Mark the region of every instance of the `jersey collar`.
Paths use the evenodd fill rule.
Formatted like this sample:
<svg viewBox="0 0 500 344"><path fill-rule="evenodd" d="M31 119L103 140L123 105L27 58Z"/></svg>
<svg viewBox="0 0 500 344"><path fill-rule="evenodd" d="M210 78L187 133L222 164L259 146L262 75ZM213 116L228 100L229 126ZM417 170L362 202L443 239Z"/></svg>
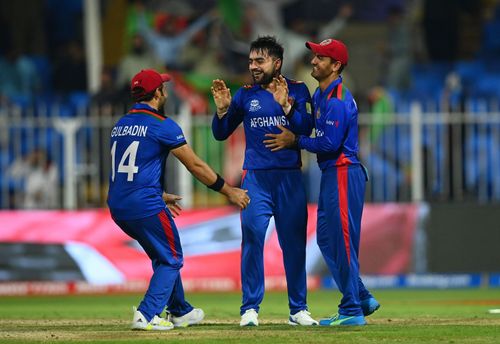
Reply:
<svg viewBox="0 0 500 344"><path fill-rule="evenodd" d="M155 109L146 104L142 103L137 103L132 106L131 111L135 110L136 111L144 110L155 113L156 114L162 117L164 117L165 116L161 114Z"/></svg>
<svg viewBox="0 0 500 344"><path fill-rule="evenodd" d="M331 84L326 88L324 92L321 92L321 96L330 94L333 89L342 82L342 76L339 76L338 78L331 82Z"/></svg>

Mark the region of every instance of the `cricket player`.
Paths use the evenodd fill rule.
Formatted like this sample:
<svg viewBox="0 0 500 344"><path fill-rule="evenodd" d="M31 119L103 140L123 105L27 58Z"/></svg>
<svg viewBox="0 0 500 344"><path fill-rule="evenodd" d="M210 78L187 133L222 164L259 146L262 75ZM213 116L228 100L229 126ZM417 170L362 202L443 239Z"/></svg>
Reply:
<svg viewBox="0 0 500 344"><path fill-rule="evenodd" d="M358 159L358 109L352 95L343 83L341 73L348 61L348 50L343 42L332 39L327 39L318 44L309 41L305 44L314 54L311 63L313 67L311 74L318 82L319 86L313 96L313 120L309 125L315 129L315 138L305 135L296 135L285 127L280 127L282 134L266 134L269 138L263 142L271 151L278 152L289 147L297 147L317 154L317 160L322 173L317 218L317 242L328 267L343 297L338 308L338 314L320 321L320 325L330 326L343 325L366 325L365 316L370 315L381 306L364 286L359 275L359 247L361 230L360 226L364 201L365 186L368 179L366 171ZM291 123L301 123L305 127L311 118L298 113L291 115Z"/></svg>
<svg viewBox="0 0 500 344"><path fill-rule="evenodd" d="M290 126L287 115L296 110L307 114L306 103L310 102L310 94L305 84L284 78L280 73L283 61L283 48L274 37L264 36L251 43L249 57L249 70L255 84L239 88L233 99L223 80L213 80L212 91L217 110L212 123L213 136L218 140L226 140L243 121L246 140L242 187L246 189L253 202L241 213L242 233L241 278L242 284L242 304L240 310L241 319L240 326L258 326L258 314L264 295L264 271L263 254L266 232L271 217L274 216L278 238L282 250L287 284L290 314L289 325L318 325L317 321L311 318L306 301L307 292L305 264L307 212L306 197L302 179L300 150L296 148L286 149L276 153L271 152L262 144L266 134L279 132L278 125L288 127L298 134L306 134L301 128ZM286 90L276 88L277 83L286 85Z"/></svg>
<svg viewBox="0 0 500 344"><path fill-rule="evenodd" d="M251 202L246 192L238 188L231 187L203 161L196 155L187 143L181 128L171 119L161 113L168 94L164 83L170 80L169 74L160 74L153 70L142 70L133 77L131 84L132 95L135 104L130 111L118 120L111 132L111 172L108 196L108 203L113 220L128 235L138 241L152 261L153 273L148 289L141 303L134 311L132 329L141 330L169 330L174 327L194 325L202 321L204 317L204 311L191 305L185 300L180 270L183 265L183 254L178 231L174 222L172 211L176 216L180 209L177 203L179 196L167 194L162 187L166 158L170 152L183 163L195 177L210 188L223 194L234 204L243 209ZM160 316L166 306L170 316L170 321Z"/></svg>

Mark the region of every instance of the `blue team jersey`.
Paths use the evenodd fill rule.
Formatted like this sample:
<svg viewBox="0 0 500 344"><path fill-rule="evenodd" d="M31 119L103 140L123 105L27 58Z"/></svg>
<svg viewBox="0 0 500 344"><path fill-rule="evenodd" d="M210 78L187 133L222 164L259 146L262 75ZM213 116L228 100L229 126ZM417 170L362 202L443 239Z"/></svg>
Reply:
<svg viewBox="0 0 500 344"><path fill-rule="evenodd" d="M137 104L116 123L111 132L111 152L112 168L110 177L108 197L107 202L113 217L118 220L133 220L155 215L165 208L165 204L162 198L163 189L162 182L165 170L165 163L170 150L187 144L181 128L172 119L164 117L146 104Z"/></svg>
<svg viewBox="0 0 500 344"><path fill-rule="evenodd" d="M263 141L269 138L264 134L281 132L277 126L282 125L289 128L297 134L308 134L305 129L299 126L291 126L284 113L283 109L274 99L273 94L258 85L240 87L233 98L231 104L226 115L221 120L215 113L212 124L213 136L218 140L226 140L242 121L243 122L246 141L245 157L243 166L243 170L282 169L292 169L301 167L300 149L285 149L274 153L264 145ZM311 103L309 91L304 83L286 79L289 91L289 97L293 99L294 108L302 113L307 113L306 103Z"/></svg>
<svg viewBox="0 0 500 344"><path fill-rule="evenodd" d="M358 150L358 113L357 106L350 91L343 85L341 76L329 85L325 91L321 92L320 88L317 88L312 98L313 106L313 113L315 133L315 138L311 138L306 136L300 136L298 144L300 148L317 154L317 159L319 167L323 170L329 167L353 164L359 164L360 162L357 156ZM291 122L297 122L301 120L300 116L293 117Z"/></svg>

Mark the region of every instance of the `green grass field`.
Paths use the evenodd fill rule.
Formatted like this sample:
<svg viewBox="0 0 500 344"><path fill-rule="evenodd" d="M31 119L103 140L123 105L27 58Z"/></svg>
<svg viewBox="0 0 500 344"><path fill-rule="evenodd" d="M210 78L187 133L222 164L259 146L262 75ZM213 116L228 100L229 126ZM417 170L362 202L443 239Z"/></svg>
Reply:
<svg viewBox="0 0 500 344"><path fill-rule="evenodd" d="M294 327L287 325L288 307L285 293L267 292L259 316L261 326L252 328L239 328L240 293L197 293L187 295L192 304L205 310L206 318L203 325L163 332L138 332L127 329L132 316L131 307L140 301L142 295L15 297L0 297L0 343L35 343L39 342L70 343L156 343L160 340L170 343L328 343L373 343L388 342L411 343L500 343L500 314L488 314L489 309L500 308L500 289L478 289L474 290L382 290L373 292L383 306L373 315L367 318L368 326L354 328L350 327ZM325 317L335 312L341 295L335 291L309 292L309 308L315 318Z"/></svg>

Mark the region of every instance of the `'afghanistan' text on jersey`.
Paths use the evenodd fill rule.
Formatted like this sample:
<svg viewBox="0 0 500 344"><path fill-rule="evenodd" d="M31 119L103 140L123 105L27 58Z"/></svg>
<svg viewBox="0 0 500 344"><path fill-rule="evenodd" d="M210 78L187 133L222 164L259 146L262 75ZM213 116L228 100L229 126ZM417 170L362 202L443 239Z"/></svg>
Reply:
<svg viewBox="0 0 500 344"><path fill-rule="evenodd" d="M228 138L241 122L243 122L246 141L245 160L243 166L243 170L280 169L301 168L300 150L296 149L286 149L274 152L264 146L263 140L269 139L265 134L282 132L277 126L281 125L286 127L298 134L309 134L299 126L290 125L280 105L274 99L273 94L258 85L250 87L242 87L237 91L225 116L221 119L215 114L212 125L213 136L218 140L224 140ZM307 113L306 103L311 103L309 91L303 82L297 82L286 79L289 91L289 97L293 99L295 109L303 113Z"/></svg>

